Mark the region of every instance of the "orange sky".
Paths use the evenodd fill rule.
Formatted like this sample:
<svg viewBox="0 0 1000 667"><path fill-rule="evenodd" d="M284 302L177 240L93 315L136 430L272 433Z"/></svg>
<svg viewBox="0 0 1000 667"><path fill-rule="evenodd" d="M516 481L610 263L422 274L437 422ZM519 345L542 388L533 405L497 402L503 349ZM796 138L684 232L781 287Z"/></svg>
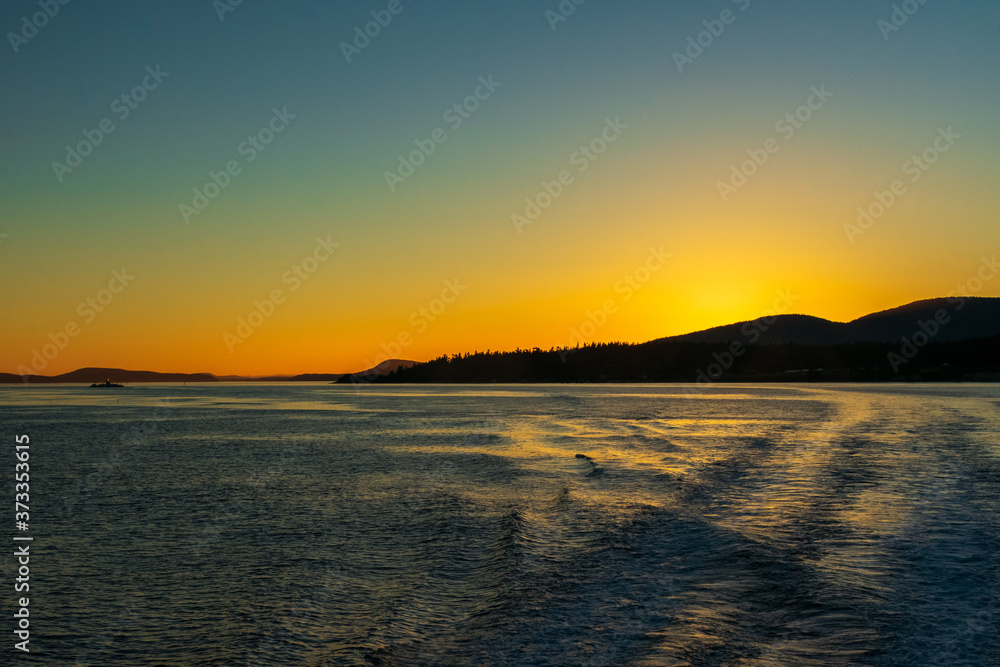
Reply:
<svg viewBox="0 0 1000 667"><path fill-rule="evenodd" d="M997 15L994 5L973 3L959 11L926 5L905 29L886 38L877 28L880 9L853 1L843 8L750 6L682 72L674 57L702 27L704 8L589 6L554 31L537 10L465 7L450 14L410 12L352 62L346 62L335 38L354 20L348 7L324 8L316 17L275 20L274 9L245 7L207 42L171 19L138 42L115 40L116 22L89 19L54 27L25 47L5 76L8 132L2 138L4 220L0 224L0 309L3 319L0 371L57 374L85 366L245 375L359 371L388 355L423 361L445 353L566 345L585 322L592 341L642 341L760 316L782 293L794 295L787 310L840 320L952 292L998 297L1000 284L972 280L999 245L996 42L984 27ZM67 174L53 168L99 127L103 116L116 126ZM149 83L147 66L169 72L123 120L112 102ZM442 37L431 49L428 30Z"/></svg>

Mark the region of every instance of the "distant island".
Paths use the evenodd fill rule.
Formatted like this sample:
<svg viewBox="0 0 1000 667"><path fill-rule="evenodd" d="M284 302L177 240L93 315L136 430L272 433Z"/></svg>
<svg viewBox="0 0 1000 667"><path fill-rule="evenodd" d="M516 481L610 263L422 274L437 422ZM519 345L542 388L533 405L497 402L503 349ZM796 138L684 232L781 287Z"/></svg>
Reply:
<svg viewBox="0 0 1000 667"><path fill-rule="evenodd" d="M133 383L211 383L234 382L335 382L346 374L310 374L266 376L217 376L210 373L167 373L139 370L128 370L115 368L89 367L54 376L32 375L21 376L9 373L0 373L0 384L89 384L94 387L121 386L106 384L112 376L119 381ZM367 376L388 373L402 367L412 366L418 362L404 360L388 360L375 367L359 373Z"/></svg>
<svg viewBox="0 0 1000 667"><path fill-rule="evenodd" d="M90 388L124 388L124 385L113 383L108 379L103 383L95 383L90 385Z"/></svg>
<svg viewBox="0 0 1000 667"><path fill-rule="evenodd" d="M340 383L629 382L680 382L705 384L715 382L867 382L1000 381L1000 298L953 297L924 300L841 323L804 315L776 315L642 343L593 343L570 349L539 349L450 355L381 375L352 374L339 379Z"/></svg>
<svg viewBox="0 0 1000 667"><path fill-rule="evenodd" d="M372 368L357 373L251 377L169 373L100 368L86 368L56 376L0 374L0 383L96 383L109 376L124 382L266 382L427 383L650 382L710 383L715 382L1000 382L1000 298L950 297L919 301L842 323L804 315L776 315L642 343L593 343L575 347L445 355L425 363L390 358Z"/></svg>

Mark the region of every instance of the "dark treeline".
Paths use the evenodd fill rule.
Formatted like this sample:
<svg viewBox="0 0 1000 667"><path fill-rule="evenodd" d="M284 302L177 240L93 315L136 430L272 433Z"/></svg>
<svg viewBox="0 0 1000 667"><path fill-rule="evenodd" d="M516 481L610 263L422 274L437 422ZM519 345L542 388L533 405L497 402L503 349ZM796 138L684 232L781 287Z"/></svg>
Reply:
<svg viewBox="0 0 1000 667"><path fill-rule="evenodd" d="M539 382L699 382L720 381L752 382L809 381L850 382L930 381L1000 381L1000 336L955 342L930 342L920 348L906 346L902 343L877 342L812 345L792 343L745 346L740 344L657 341L643 344L597 343L569 350L518 350L507 352L481 352L443 357L383 376L345 376L340 382L426 383Z"/></svg>

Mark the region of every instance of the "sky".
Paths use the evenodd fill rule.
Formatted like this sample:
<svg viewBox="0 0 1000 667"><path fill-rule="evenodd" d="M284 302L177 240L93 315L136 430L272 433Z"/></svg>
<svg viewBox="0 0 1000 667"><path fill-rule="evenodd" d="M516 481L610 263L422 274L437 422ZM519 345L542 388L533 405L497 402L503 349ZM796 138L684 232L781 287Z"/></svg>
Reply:
<svg viewBox="0 0 1000 667"><path fill-rule="evenodd" d="M999 4L986 0L957 3L853 0L578 1L399 1L274 3L196 0L156 3L14 0L0 7L0 203L0 371L52 375L87 366L249 375L360 371L389 356L423 361L445 354L609 341L639 342L778 312L803 313L839 321L947 293L998 297L1000 283L975 278L1000 245Z"/></svg>

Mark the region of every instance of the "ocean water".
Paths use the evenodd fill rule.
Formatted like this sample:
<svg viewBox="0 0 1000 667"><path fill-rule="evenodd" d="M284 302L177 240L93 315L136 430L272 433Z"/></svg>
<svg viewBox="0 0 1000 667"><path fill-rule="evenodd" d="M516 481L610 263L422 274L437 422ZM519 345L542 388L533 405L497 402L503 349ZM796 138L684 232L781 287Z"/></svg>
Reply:
<svg viewBox="0 0 1000 667"><path fill-rule="evenodd" d="M609 666L1000 665L1000 387L983 385L718 385L698 391L672 385L440 386L285 385L144 385L116 391L62 386L0 388L0 432L12 452L15 433L31 437L31 654L16 657L19 665L605 665ZM2 606L9 643L14 595L5 582ZM4 582L16 576L10 556L0 560ZM13 496L12 475L4 472L4 493Z"/></svg>

